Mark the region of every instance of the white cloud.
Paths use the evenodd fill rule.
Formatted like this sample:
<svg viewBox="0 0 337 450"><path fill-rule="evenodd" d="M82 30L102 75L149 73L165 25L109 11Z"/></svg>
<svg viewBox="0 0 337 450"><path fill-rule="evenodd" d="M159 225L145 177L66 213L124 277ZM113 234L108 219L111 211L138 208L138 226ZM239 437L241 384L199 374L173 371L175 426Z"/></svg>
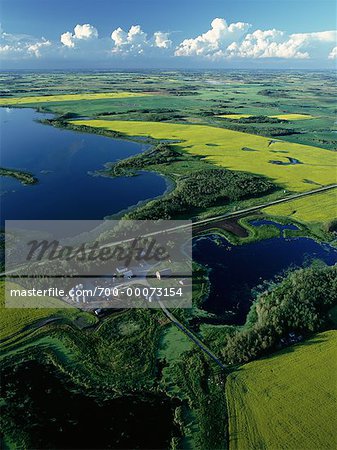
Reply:
<svg viewBox="0 0 337 450"><path fill-rule="evenodd" d="M327 45L336 42L336 31L328 31L309 33L299 33L288 35L284 32L276 29L264 30L258 30L248 33L250 25L242 22L234 23L228 26L225 19L217 18L211 22L211 29L195 38L190 39L186 39L179 44L175 52L175 56L197 56L211 59L228 58L250 58L254 59L261 58L306 59L313 57L319 57L327 53Z"/></svg>
<svg viewBox="0 0 337 450"><path fill-rule="evenodd" d="M51 46L52 45L51 41L50 41L43 39L43 40L34 44L29 45L27 49L28 53L34 54L35 56L35 57L39 58L43 55L42 54L43 49L44 49Z"/></svg>
<svg viewBox="0 0 337 450"><path fill-rule="evenodd" d="M147 34L143 32L140 26L138 25L134 26L133 24L130 29L127 36L127 39L129 43L137 45L147 42Z"/></svg>
<svg viewBox="0 0 337 450"><path fill-rule="evenodd" d="M81 25L77 24L74 29L74 36L78 39L83 39L87 40L88 39L97 38L98 36L98 32L96 28L89 24L85 24Z"/></svg>
<svg viewBox="0 0 337 450"><path fill-rule="evenodd" d="M144 51L144 47L148 46L147 35L141 28L139 25L132 25L127 33L120 27L114 30L111 35L111 38L114 42L114 46L112 50L115 53L135 53L142 54Z"/></svg>
<svg viewBox="0 0 337 450"><path fill-rule="evenodd" d="M172 42L169 38L169 33L159 31L154 33L154 45L157 47L166 49L171 47L172 43Z"/></svg>
<svg viewBox="0 0 337 450"><path fill-rule="evenodd" d="M73 36L71 32L66 32L62 34L60 38L61 43L67 47L72 48L76 47L75 46L74 40Z"/></svg>
<svg viewBox="0 0 337 450"><path fill-rule="evenodd" d="M227 56L231 57L252 58L294 58L305 59L309 57L308 52L302 52L299 50L303 47L304 37L294 35L290 37L285 36L284 32L273 29L264 31L260 30L257 30L247 35L241 43L234 43L227 48Z"/></svg>
<svg viewBox="0 0 337 450"><path fill-rule="evenodd" d="M223 56L225 50L230 44L241 39L246 33L250 27L250 24L241 22L233 23L228 26L226 20L221 18L215 18L211 24L211 29L195 38L187 39L180 43L175 52L175 56L201 56L213 58Z"/></svg>
<svg viewBox="0 0 337 450"><path fill-rule="evenodd" d="M64 33L60 36L60 40L63 45L69 48L75 48L77 44L81 41L87 41L98 38L98 32L96 28L89 24L82 24L84 25L77 24L74 28L74 33L68 32L70 31Z"/></svg>
<svg viewBox="0 0 337 450"><path fill-rule="evenodd" d="M335 47L331 50L331 51L328 56L329 59L337 59L337 46Z"/></svg>
<svg viewBox="0 0 337 450"><path fill-rule="evenodd" d="M119 27L112 32L111 37L111 38L114 42L116 47L126 44L128 41L128 33L126 33L123 29Z"/></svg>
<svg viewBox="0 0 337 450"><path fill-rule="evenodd" d="M283 32L274 29L265 31L259 30L247 35L240 45L234 44L228 47L227 52L228 56L247 58L268 58L307 59L322 52L326 45L336 40L336 31L329 31L310 33L299 33L288 36Z"/></svg>
<svg viewBox="0 0 337 450"><path fill-rule="evenodd" d="M151 52L154 48L163 49L167 49L171 47L172 42L169 38L169 33L158 31L153 34L149 39L147 35L139 25L132 25L126 33L120 26L111 33L111 38L114 42L114 46L112 50L113 53L126 54L144 54L145 51Z"/></svg>
<svg viewBox="0 0 337 450"><path fill-rule="evenodd" d="M215 18L211 23L211 28L195 37L186 39L174 46L169 32L157 31L148 35L139 25L133 25L125 32L120 26L111 33L111 37L99 37L97 29L91 24L77 24L72 32L67 31L60 35L60 41L51 41L43 37L38 37L22 34L12 34L2 31L0 26L0 57L4 60L13 60L43 58L57 58L66 59L75 58L90 61L105 61L107 57L136 57L141 56L157 58L161 55L181 57L204 58L208 60L253 59L273 58L284 59L296 59L331 60L337 58L337 49L336 45L337 31L329 31L289 34L278 29L254 30L248 23L240 22L229 24L222 18Z"/></svg>
<svg viewBox="0 0 337 450"><path fill-rule="evenodd" d="M13 59L19 58L24 59L31 57L39 58L45 54L45 49L52 47L52 42L44 38L36 38L32 36L23 34L12 34L4 32L0 32L0 54L2 58Z"/></svg>

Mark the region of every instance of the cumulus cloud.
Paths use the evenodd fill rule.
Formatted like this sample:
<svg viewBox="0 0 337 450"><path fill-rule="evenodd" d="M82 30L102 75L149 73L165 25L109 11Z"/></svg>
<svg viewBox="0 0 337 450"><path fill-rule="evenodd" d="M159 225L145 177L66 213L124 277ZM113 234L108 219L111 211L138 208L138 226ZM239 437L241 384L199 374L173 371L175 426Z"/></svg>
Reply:
<svg viewBox="0 0 337 450"><path fill-rule="evenodd" d="M156 32L149 38L139 25L132 25L127 33L120 26L111 33L111 38L114 42L114 46L112 50L113 53L126 54L143 54L146 50L150 50L155 48L162 49L166 49L171 48L172 42L169 38L169 33L158 31Z"/></svg>
<svg viewBox="0 0 337 450"><path fill-rule="evenodd" d="M128 42L128 33L127 33L121 28L119 27L113 31L111 35L111 38L114 42L116 47L118 47L124 45Z"/></svg>
<svg viewBox="0 0 337 450"><path fill-rule="evenodd" d="M278 30L273 29L264 31L258 30L246 35L245 39L240 44L234 43L227 48L227 55L231 57L252 58L281 58L308 59L320 49L331 42L335 42L336 36L336 31L330 31L311 33L299 33L288 36L283 32Z"/></svg>
<svg viewBox="0 0 337 450"><path fill-rule="evenodd" d="M144 47L148 46L147 38L147 34L143 31L139 25L132 25L127 33L120 27L114 30L111 35L111 38L114 42L114 46L112 50L115 53L136 53L140 54L144 52Z"/></svg>
<svg viewBox="0 0 337 450"><path fill-rule="evenodd" d="M98 38L98 32L96 28L89 24L82 24L84 25L77 24L74 28L74 32L72 33L68 31L62 34L60 38L61 43L65 46L69 48L75 48L77 44L81 41L87 41Z"/></svg>
<svg viewBox="0 0 337 450"><path fill-rule="evenodd" d="M39 58L44 55L46 50L52 46L52 42L48 40L43 37L39 38L36 38L32 36L23 34L12 34L1 31L0 34L0 54L2 58L13 59L21 58L24 59L31 57Z"/></svg>
<svg viewBox="0 0 337 450"><path fill-rule="evenodd" d="M276 29L262 30L258 30L248 33L250 26L248 23L239 22L228 25L225 19L217 18L211 22L211 29L195 38L186 39L179 44L175 52L175 56L197 56L211 59L228 58L264 58L307 59L311 57L320 56L325 53L327 56L327 46L333 42L336 42L336 31L328 31L309 33L299 33L288 35L284 32Z"/></svg>
<svg viewBox="0 0 337 450"><path fill-rule="evenodd" d="M328 58L331 59L337 59L337 46L333 48L329 54Z"/></svg>
<svg viewBox="0 0 337 450"><path fill-rule="evenodd" d="M171 47L172 43L172 42L169 38L169 33L159 31L154 33L154 42L155 46L160 48L164 48L166 49Z"/></svg>
<svg viewBox="0 0 337 450"><path fill-rule="evenodd" d="M66 32L62 34L60 38L61 43L67 47L72 48L76 47L75 46L75 44L73 36L71 32Z"/></svg>
<svg viewBox="0 0 337 450"><path fill-rule="evenodd" d="M36 59L45 57L66 59L74 58L91 61L122 57L160 57L160 55L181 57L204 58L210 61L237 59L257 59L270 58L303 60L308 59L328 59L332 60L337 58L337 49L336 45L337 31L329 31L289 34L283 31L275 29L262 30L253 28L249 23L239 22L228 24L224 18L215 18L207 31L194 37L185 39L180 43L173 45L170 32L160 31L149 34L138 25L133 25L126 31L119 27L112 31L111 36L99 37L97 29L89 23L76 25L73 30L62 33L59 41L51 41L43 37L35 37L23 34L12 34L2 31L0 26L0 57L4 60Z"/></svg>
<svg viewBox="0 0 337 450"><path fill-rule="evenodd" d="M239 22L228 25L225 19L221 18L215 18L211 23L211 29L195 38L186 39L180 43L175 52L175 56L202 56L211 58L224 56L224 52L231 43L238 41L246 34L251 25L243 22Z"/></svg>
<svg viewBox="0 0 337 450"><path fill-rule="evenodd" d="M303 47L304 37L296 36L294 35L289 38L281 31L273 29L264 31L260 30L257 30L247 35L241 43L232 43L227 49L227 56L231 57L252 58L293 58L304 59L309 58L308 52L303 52L299 50Z"/></svg>
<svg viewBox="0 0 337 450"><path fill-rule="evenodd" d="M37 42L33 44L29 45L27 49L28 53L32 54L36 57L38 58L42 56L43 49L50 47L52 45L51 41L46 40L44 39L43 41Z"/></svg>
<svg viewBox="0 0 337 450"><path fill-rule="evenodd" d="M299 33L288 36L283 32L278 30L273 29L264 31L258 30L246 35L245 39L240 44L234 43L227 48L227 55L231 57L252 58L280 58L307 59L314 56L328 44L336 41L336 31L329 31L310 33Z"/></svg>

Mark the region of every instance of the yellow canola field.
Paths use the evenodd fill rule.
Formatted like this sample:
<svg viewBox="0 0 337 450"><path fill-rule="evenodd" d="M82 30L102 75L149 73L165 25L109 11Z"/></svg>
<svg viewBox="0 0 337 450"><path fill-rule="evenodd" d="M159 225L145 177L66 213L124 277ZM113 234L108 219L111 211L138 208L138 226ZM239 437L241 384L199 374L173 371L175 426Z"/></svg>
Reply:
<svg viewBox="0 0 337 450"><path fill-rule="evenodd" d="M12 97L8 98L4 97L0 98L0 106L11 105L21 105L35 103L57 102L70 101L88 100L109 99L115 99L133 97L141 97L151 95L149 94L142 93L124 92L116 92L112 93L104 93L70 94L40 96L18 97Z"/></svg>
<svg viewBox="0 0 337 450"><path fill-rule="evenodd" d="M337 189L333 189L326 192L319 193L279 204L273 205L263 209L264 212L270 215L279 216L287 216L298 221L311 222L328 222L337 218Z"/></svg>
<svg viewBox="0 0 337 450"><path fill-rule="evenodd" d="M229 375L226 385L226 396L228 403L229 429L229 450L266 449L274 450L289 449L308 449L334 450L337 444L336 439L336 366L337 330L319 334L307 341L278 353L271 357L243 365L238 372Z"/></svg>
<svg viewBox="0 0 337 450"><path fill-rule="evenodd" d="M277 118L283 120L290 120L288 121L296 120L300 120L313 119L314 117L310 115L306 114L302 114L291 113L287 114L283 114L268 116L267 117L273 118ZM253 117L255 116L252 114L225 114L223 115L219 115L219 117L221 117L231 119L237 119Z"/></svg>
<svg viewBox="0 0 337 450"><path fill-rule="evenodd" d="M315 187L312 183L324 185L336 183L337 179L337 166L336 153L325 149L278 140L275 140L260 136L224 129L201 125L190 125L154 122L94 120L80 120L71 122L78 125L83 125L117 131L129 136L151 137L160 140L177 140L181 142L171 144L181 148L190 154L202 156L209 162L229 169L254 173L268 177L289 191L304 191L311 190ZM302 164L289 164L288 157L298 159ZM288 165L275 164L270 162L276 160Z"/></svg>

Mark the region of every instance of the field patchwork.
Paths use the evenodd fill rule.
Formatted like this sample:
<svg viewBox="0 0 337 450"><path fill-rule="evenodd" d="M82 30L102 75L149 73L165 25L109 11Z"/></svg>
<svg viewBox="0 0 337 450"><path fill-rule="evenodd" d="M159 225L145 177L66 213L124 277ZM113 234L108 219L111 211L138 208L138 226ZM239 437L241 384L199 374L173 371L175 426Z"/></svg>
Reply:
<svg viewBox="0 0 337 450"><path fill-rule="evenodd" d="M318 449L331 450L336 448L336 431L337 423L335 410L336 402L336 359L337 331L330 331L317 335L308 341L281 352L269 358L247 364L240 368L238 372L229 376L226 389L229 413L230 450L263 449Z"/></svg>
<svg viewBox="0 0 337 450"><path fill-rule="evenodd" d="M191 154L203 157L206 161L228 169L249 172L268 177L288 191L305 191L314 189L313 184L320 185L336 184L337 178L336 172L337 166L336 154L331 151L316 147L298 144L230 130L201 125L190 125L155 122L127 121L92 120L79 120L70 122L76 125L81 125L100 128L107 130L120 132L128 136L150 137L160 140L174 140L173 145Z"/></svg>

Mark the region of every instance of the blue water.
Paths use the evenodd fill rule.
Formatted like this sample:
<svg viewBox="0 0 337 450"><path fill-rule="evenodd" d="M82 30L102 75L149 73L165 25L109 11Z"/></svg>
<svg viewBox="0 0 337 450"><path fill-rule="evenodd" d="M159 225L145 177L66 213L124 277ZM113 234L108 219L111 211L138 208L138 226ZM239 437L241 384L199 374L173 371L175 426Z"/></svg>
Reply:
<svg viewBox="0 0 337 450"><path fill-rule="evenodd" d="M104 164L131 156L145 150L148 146L132 142L117 140L102 136L59 129L38 123L34 120L49 117L30 109L0 108L1 144L1 154L0 167L13 168L29 171L39 179L39 183L35 185L25 186L18 181L8 177L1 177L1 226L5 219L99 219L116 213L142 201L163 194L167 187L167 183L163 177L154 173L143 173L136 177L127 177L111 178L99 176L93 176L89 173L103 168Z"/></svg>
<svg viewBox="0 0 337 450"><path fill-rule="evenodd" d="M224 239L217 236L208 236L196 239L193 244L193 256L195 260L210 269L209 277L211 282L210 295L203 305L204 309L217 315L224 323L235 324L243 324L252 302L252 289L265 281L270 281L290 267L298 267L308 264L315 259L323 260L329 265L337 264L337 249L325 244L320 244L309 238L296 238L292 239L274 238L250 244L238 246L231 245Z"/></svg>
<svg viewBox="0 0 337 450"><path fill-rule="evenodd" d="M299 229L296 225L292 224L280 224L271 220L263 219L260 219L256 220L250 221L250 224L254 226L268 225L272 225L279 229L280 231L287 230L297 230Z"/></svg>

